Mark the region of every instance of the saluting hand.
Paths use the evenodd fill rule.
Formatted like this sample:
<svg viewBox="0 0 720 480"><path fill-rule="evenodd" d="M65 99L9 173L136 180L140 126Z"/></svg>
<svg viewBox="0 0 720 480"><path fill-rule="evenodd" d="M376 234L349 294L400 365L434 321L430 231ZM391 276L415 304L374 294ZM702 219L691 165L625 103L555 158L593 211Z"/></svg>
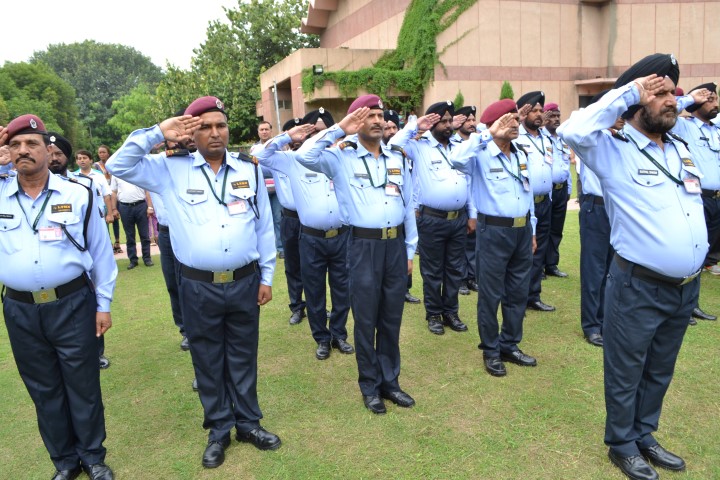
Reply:
<svg viewBox="0 0 720 480"><path fill-rule="evenodd" d="M257 298L259 307L266 304L272 299L272 291L271 287L266 285L260 284L258 292L258 296Z"/></svg>
<svg viewBox="0 0 720 480"><path fill-rule="evenodd" d="M519 120L520 124L521 122L522 124L532 110L534 105L526 104L518 110Z"/></svg>
<svg viewBox="0 0 720 480"><path fill-rule="evenodd" d="M287 132L293 142L299 142L303 141L306 137L314 132L316 126L308 124L303 125L295 126Z"/></svg>
<svg viewBox="0 0 720 480"><path fill-rule="evenodd" d="M8 146L4 145L0 147L0 165L6 165L10 163L11 162L10 151Z"/></svg>
<svg viewBox="0 0 720 480"><path fill-rule="evenodd" d="M187 115L169 118L160 123L159 126L166 140L174 142L185 142L190 140L192 135L201 125L203 121L198 117Z"/></svg>
<svg viewBox="0 0 720 480"><path fill-rule="evenodd" d="M700 105L707 102L714 93L704 87L703 89L695 90L688 94L694 99L696 105Z"/></svg>
<svg viewBox="0 0 720 480"><path fill-rule="evenodd" d="M370 109L367 107L363 107L349 114L341 120L338 124L346 135L352 135L358 132L369 115Z"/></svg>
<svg viewBox="0 0 720 480"><path fill-rule="evenodd" d="M517 129L518 125L515 119L516 114L511 112L512 113L507 113L502 116L496 121L492 125L488 130L488 131L493 138L508 138L510 132L513 128Z"/></svg>
<svg viewBox="0 0 720 480"><path fill-rule="evenodd" d="M96 337L99 337L103 335L110 329L112 325L111 314L108 312L96 312Z"/></svg>
<svg viewBox="0 0 720 480"><path fill-rule="evenodd" d="M654 74L651 75L633 80L639 93L640 97L638 104L642 106L649 104L653 100L655 99L656 95L661 93L664 88L664 78Z"/></svg>
<svg viewBox="0 0 720 480"><path fill-rule="evenodd" d="M463 115L454 115L452 121L452 129L455 130L459 129L465 122L467 120L467 116Z"/></svg>
<svg viewBox="0 0 720 480"><path fill-rule="evenodd" d="M0 126L0 147L5 146L8 139L8 135L7 128L3 126Z"/></svg>
<svg viewBox="0 0 720 480"><path fill-rule="evenodd" d="M417 128L418 132L423 132L429 130L437 123L441 120L440 114L432 113L421 117L417 119L416 124L417 122Z"/></svg>

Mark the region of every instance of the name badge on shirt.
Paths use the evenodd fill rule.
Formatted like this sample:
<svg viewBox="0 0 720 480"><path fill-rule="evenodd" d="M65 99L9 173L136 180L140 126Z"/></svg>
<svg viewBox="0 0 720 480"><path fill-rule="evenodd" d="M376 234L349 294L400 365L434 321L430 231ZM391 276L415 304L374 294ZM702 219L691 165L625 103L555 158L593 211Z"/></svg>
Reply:
<svg viewBox="0 0 720 480"><path fill-rule="evenodd" d="M61 227L43 227L38 229L38 232L40 241L55 241L62 240L63 236L62 235L62 231Z"/></svg>
<svg viewBox="0 0 720 480"><path fill-rule="evenodd" d="M202 189L187 189L186 192L187 194L194 195L199 195L204 193L204 190Z"/></svg>
<svg viewBox="0 0 720 480"><path fill-rule="evenodd" d="M544 159L547 164L552 165L553 163L553 159L552 154L545 154Z"/></svg>
<svg viewBox="0 0 720 480"><path fill-rule="evenodd" d="M641 175L652 175L656 176L658 175L658 171L657 170L645 169L638 169L638 174Z"/></svg>
<svg viewBox="0 0 720 480"><path fill-rule="evenodd" d="M305 176L308 177L317 177L317 173L305 173Z"/></svg>
<svg viewBox="0 0 720 480"><path fill-rule="evenodd" d="M72 204L57 204L51 206L51 213L63 213L72 212Z"/></svg>
<svg viewBox="0 0 720 480"><path fill-rule="evenodd" d="M353 175L357 178L369 178L369 175L365 173L356 173Z"/></svg>
<svg viewBox="0 0 720 480"><path fill-rule="evenodd" d="M329 180L329 189L330 191L334 191L334 184L333 180Z"/></svg>
<svg viewBox="0 0 720 480"><path fill-rule="evenodd" d="M441 164L442 162L442 160L433 160L432 159L431 164Z"/></svg>
<svg viewBox="0 0 720 480"><path fill-rule="evenodd" d="M238 181L235 181L231 183L231 187L234 189L249 188L249 181L247 180L242 180Z"/></svg>
<svg viewBox="0 0 720 480"><path fill-rule="evenodd" d="M490 168L490 173L499 173L503 171L503 168Z"/></svg>
<svg viewBox="0 0 720 480"><path fill-rule="evenodd" d="M400 192L397 184L388 183L385 187L385 194L388 196L400 196Z"/></svg>
<svg viewBox="0 0 720 480"><path fill-rule="evenodd" d="M387 175L401 175L401 169L399 168L387 168Z"/></svg>
<svg viewBox="0 0 720 480"><path fill-rule="evenodd" d="M244 213L247 211L247 202L244 200L239 200L234 202L227 204L228 212L231 215L236 215Z"/></svg>
<svg viewBox="0 0 720 480"><path fill-rule="evenodd" d="M701 185L700 184L699 179L693 176L688 176L683 181L686 191L691 194L698 194L702 193Z"/></svg>
<svg viewBox="0 0 720 480"><path fill-rule="evenodd" d="M0 219L12 219L14 218L14 214L8 214L0 213Z"/></svg>
<svg viewBox="0 0 720 480"><path fill-rule="evenodd" d="M525 192L529 192L530 191L530 187L529 182L527 178L523 178L522 180L523 188Z"/></svg>

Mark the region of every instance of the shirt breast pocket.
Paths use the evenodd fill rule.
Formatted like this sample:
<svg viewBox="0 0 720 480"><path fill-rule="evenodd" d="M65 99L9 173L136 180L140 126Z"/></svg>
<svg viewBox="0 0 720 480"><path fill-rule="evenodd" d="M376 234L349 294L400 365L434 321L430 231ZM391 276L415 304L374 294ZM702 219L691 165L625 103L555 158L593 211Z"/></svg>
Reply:
<svg viewBox="0 0 720 480"><path fill-rule="evenodd" d="M22 220L21 215L15 214L10 218L0 218L0 252L8 254L13 254L19 251L23 245L23 236L19 227Z"/></svg>
<svg viewBox="0 0 720 480"><path fill-rule="evenodd" d="M238 189L234 189L230 191L230 203L240 202L237 207L229 207L233 216L238 215L236 216L244 217L254 215L254 211L256 200L255 192L250 188L242 188Z"/></svg>
<svg viewBox="0 0 720 480"><path fill-rule="evenodd" d="M360 191L366 191L372 187L369 177L365 176L360 176L354 175L349 178L349 182L350 186Z"/></svg>
<svg viewBox="0 0 720 480"><path fill-rule="evenodd" d="M183 192L178 194L180 207L187 221L192 224L199 225L205 224L209 219L209 212L208 195L206 191L202 191L202 193L193 193Z"/></svg>
<svg viewBox="0 0 720 480"><path fill-rule="evenodd" d="M511 180L514 181L506 170L501 167L496 168L492 168L485 172L485 177L491 191L495 193L505 193L510 191Z"/></svg>
<svg viewBox="0 0 720 480"><path fill-rule="evenodd" d="M82 246L84 244L83 233L83 223L81 218L76 212L64 212L60 213L52 213L47 215L47 219L52 227L60 226L62 228L78 243Z"/></svg>
<svg viewBox="0 0 720 480"><path fill-rule="evenodd" d="M640 208L650 211L660 211L670 206L672 201L676 197L672 193L669 187L671 182L665 175L656 170L644 172L636 170L631 173L633 181L636 186L636 203ZM673 188L676 185L672 184Z"/></svg>

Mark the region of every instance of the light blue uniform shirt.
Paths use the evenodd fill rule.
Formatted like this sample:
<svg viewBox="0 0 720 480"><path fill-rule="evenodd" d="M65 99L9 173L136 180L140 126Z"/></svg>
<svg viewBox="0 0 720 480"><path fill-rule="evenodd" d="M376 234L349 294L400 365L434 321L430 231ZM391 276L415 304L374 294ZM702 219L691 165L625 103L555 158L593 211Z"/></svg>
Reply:
<svg viewBox="0 0 720 480"><path fill-rule="evenodd" d="M296 161L297 153L290 151L282 151L283 147L293 141L286 132L270 140L261 150L255 150L254 154L262 166L271 170L274 176L276 171L289 179L293 194L293 198L297 199L296 203L298 215L302 225L312 228L325 231L338 228L348 222L342 220L333 182L324 174L310 170Z"/></svg>
<svg viewBox="0 0 720 480"><path fill-rule="evenodd" d="M530 213L532 228L534 234L537 221L534 215L533 191L526 191L521 180L530 181L529 177L526 154L511 144L511 158L507 157L494 142L487 129L480 133L472 133L469 139L461 144L454 150L451 160L455 168L471 176L473 192L474 204L480 214L499 217L512 218L522 217Z"/></svg>
<svg viewBox="0 0 720 480"><path fill-rule="evenodd" d="M576 154L576 160L579 165L579 177L581 181L583 194L592 195L600 197L603 197L602 189L598 177L582 160L578 154Z"/></svg>
<svg viewBox="0 0 720 480"><path fill-rule="evenodd" d="M84 187L50 173L47 188L34 200L19 189L17 176L0 179L0 278L0 282L18 291L36 291L55 288L71 281L85 272L89 273L95 287L98 312L109 312L117 273L117 269L105 224L95 208L88 212L88 190ZM31 227L38 217L37 230L53 228L53 238L57 235L57 240L41 240L41 233L35 233ZM60 229L62 224L78 244L88 249L83 252L79 251L71 242L65 232ZM85 215L90 217L87 231L88 245L85 245L83 234ZM45 209L41 208L49 197Z"/></svg>
<svg viewBox="0 0 720 480"><path fill-rule="evenodd" d="M688 193L683 185L678 185L670 179L641 152L642 149L679 180L692 176L701 177L701 173L692 163L690 154L681 142L666 140L663 149L627 123L622 132L626 137L634 139L637 145L631 141L626 142L605 134L603 130L613 125L618 117L631 106L639 103L639 95L635 86L630 84L620 88L612 90L596 103L574 113L558 130L559 134L597 175L600 181L611 226L611 244L619 255L628 260L667 276L682 277L694 274L703 265L708 248L708 240L701 195Z"/></svg>
<svg viewBox="0 0 720 480"><path fill-rule="evenodd" d="M570 194L572 190L572 178L570 174L570 147L557 135L552 135L546 127L542 127L541 130L552 143L553 151L552 178L552 182L556 184L564 183L566 180L568 183L568 194Z"/></svg>
<svg viewBox="0 0 720 480"><path fill-rule="evenodd" d="M417 135L417 125L416 121L412 121L389 140L389 146L397 145L403 148L408 156L413 162L412 174L414 182L414 190L413 207L417 209L422 205L445 211L451 211L466 209L469 216L477 215L471 201L471 194L469 177L453 167L450 161L451 152L459 143L451 138L446 148L436 140L430 131L426 132L418 141L411 140Z"/></svg>
<svg viewBox="0 0 720 480"><path fill-rule="evenodd" d="M281 206L287 209L295 211L297 210L290 182L290 180L287 175L277 170L269 170L273 178L275 187L275 193ZM257 152L261 151L263 147L263 144L254 144L250 151L250 154L256 156Z"/></svg>
<svg viewBox="0 0 720 480"><path fill-rule="evenodd" d="M169 227L169 219L167 215L167 211L165 207L164 202L161 195L157 193L149 191L150 196L152 201L153 207L157 220L159 224L164 226Z"/></svg>
<svg viewBox="0 0 720 480"><path fill-rule="evenodd" d="M519 137L513 142L524 148L528 156L528 167L533 193L533 195L545 195L551 193L553 186L553 178L552 173L553 165L556 160L552 142L549 137L540 130L537 138L528 133L524 126L520 124L519 129Z"/></svg>
<svg viewBox="0 0 720 480"><path fill-rule="evenodd" d="M171 239L175 255L182 264L198 269L217 272L237 269L256 260L259 264L262 284L270 286L275 266L275 244L272 215L262 172L249 162L239 160L236 155L226 151L224 163L216 175L199 152L187 157L168 157L164 154L149 155L153 145L163 141L163 134L157 125L152 128L137 130L130 135L123 145L108 161L106 166L112 174L144 189L158 193L163 196L169 222ZM238 209L238 213L230 214L229 207L220 203L215 196ZM222 198L223 180L227 171L225 194ZM253 208L256 199L259 218Z"/></svg>
<svg viewBox="0 0 720 480"><path fill-rule="evenodd" d="M361 145L356 135L351 135L344 140L357 143L357 150L351 147L341 149L337 147L329 148L334 142L346 135L337 124L307 140L299 150L297 160L311 170L323 173L333 180L342 216L352 226L367 228L379 228L394 227L404 223L407 255L410 260L414 255L418 239L414 210L411 199L413 191L411 173L401 154L381 145L381 154L377 159ZM403 195L394 196L386 194L385 183L397 185Z"/></svg>
<svg viewBox="0 0 720 480"><path fill-rule="evenodd" d="M694 117L688 118L679 118L671 131L684 139L688 144L688 148L691 152L693 161L703 175L702 182L702 188L712 190L720 190L720 129L714 125L709 125L702 121Z"/></svg>

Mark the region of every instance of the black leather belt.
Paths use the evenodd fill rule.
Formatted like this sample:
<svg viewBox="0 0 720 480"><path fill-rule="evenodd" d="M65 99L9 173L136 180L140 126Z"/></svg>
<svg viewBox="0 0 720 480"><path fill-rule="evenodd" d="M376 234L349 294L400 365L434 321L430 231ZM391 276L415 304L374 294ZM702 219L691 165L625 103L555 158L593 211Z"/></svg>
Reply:
<svg viewBox="0 0 720 480"><path fill-rule="evenodd" d="M61 299L86 287L89 285L87 277L84 273L67 283L51 289L46 289L38 291L18 291L6 286L6 297L17 301L29 304L40 304L52 302Z"/></svg>
<svg viewBox="0 0 720 480"><path fill-rule="evenodd" d="M604 199L602 196L594 196L593 203L596 205L603 205L605 204Z"/></svg>
<svg viewBox="0 0 720 480"><path fill-rule="evenodd" d="M426 206L421 206L420 209L423 215L429 215L434 217L441 218L448 220L454 220L458 218L462 212L462 210L447 211L441 210Z"/></svg>
<svg viewBox="0 0 720 480"><path fill-rule="evenodd" d="M702 196L707 198L711 198L715 199L720 198L720 190L714 190L702 189Z"/></svg>
<svg viewBox="0 0 720 480"><path fill-rule="evenodd" d="M126 206L130 206L130 207L139 205L146 202L146 200L138 200L140 201L132 202L124 202L118 201L119 204Z"/></svg>
<svg viewBox="0 0 720 480"><path fill-rule="evenodd" d="M158 223L158 231L162 232L169 233L169 227Z"/></svg>
<svg viewBox="0 0 720 480"><path fill-rule="evenodd" d="M537 204L544 202L548 197L548 195L547 194L543 194L541 195L535 195L534 198L534 203Z"/></svg>
<svg viewBox="0 0 720 480"><path fill-rule="evenodd" d="M337 229L324 230L316 229L303 225L301 225L301 229L302 233L321 238L327 239L336 237L339 235L344 233L349 230L349 226L344 225Z"/></svg>
<svg viewBox="0 0 720 480"><path fill-rule="evenodd" d="M282 207L282 215L288 217L295 218L299 218L297 211L291 210L284 207Z"/></svg>
<svg viewBox="0 0 720 480"><path fill-rule="evenodd" d="M181 270L183 277L198 281L221 284L224 283L228 283L239 280L252 274L258 270L258 265L256 261L234 270L229 270L217 272L201 270L181 264Z"/></svg>
<svg viewBox="0 0 720 480"><path fill-rule="evenodd" d="M516 228L525 227L529 222L530 216L529 212L525 216L512 218L513 217L502 217L492 216L481 214L478 215L478 221L483 222L487 225L493 226L506 227L512 227Z"/></svg>
<svg viewBox="0 0 720 480"><path fill-rule="evenodd" d="M366 239L376 239L380 240L393 239L398 237L404 235L404 224L401 224L395 227L377 228L371 228L353 227L352 230L354 237Z"/></svg>
<svg viewBox="0 0 720 480"><path fill-rule="evenodd" d="M619 267L626 272L628 268L632 267L632 276L655 284L659 283L668 284L674 286L681 286L689 283L695 279L701 272L702 268L693 274L685 277L669 277L637 264L629 261L620 256L615 254L614 258Z"/></svg>

